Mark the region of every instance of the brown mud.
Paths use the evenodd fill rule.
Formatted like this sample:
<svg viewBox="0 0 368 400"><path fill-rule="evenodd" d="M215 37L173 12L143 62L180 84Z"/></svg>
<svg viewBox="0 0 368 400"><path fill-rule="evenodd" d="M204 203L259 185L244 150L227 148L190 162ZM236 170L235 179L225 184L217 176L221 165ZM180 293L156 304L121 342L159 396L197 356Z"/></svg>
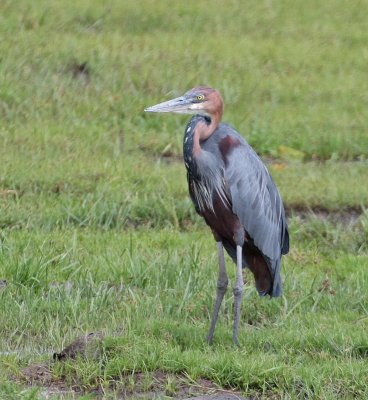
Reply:
<svg viewBox="0 0 368 400"><path fill-rule="evenodd" d="M29 365L21 370L21 376L17 380L30 386L40 388L43 397L50 398L64 396L68 398L77 398L85 394L91 394L95 398L103 398L107 391L113 393L116 399L160 399L165 398L207 400L246 400L237 392L220 388L210 380L201 378L196 381L191 380L184 374L172 374L162 371L146 374L139 372L123 375L117 379L111 379L109 387L96 384L96 386L87 388L76 380L72 383L66 382L65 377L54 375L53 369L57 363L62 363L66 361L73 362L76 358L97 359L102 356L101 349L103 335L99 333L89 333L78 338L58 353L53 354L52 360L41 363Z"/></svg>

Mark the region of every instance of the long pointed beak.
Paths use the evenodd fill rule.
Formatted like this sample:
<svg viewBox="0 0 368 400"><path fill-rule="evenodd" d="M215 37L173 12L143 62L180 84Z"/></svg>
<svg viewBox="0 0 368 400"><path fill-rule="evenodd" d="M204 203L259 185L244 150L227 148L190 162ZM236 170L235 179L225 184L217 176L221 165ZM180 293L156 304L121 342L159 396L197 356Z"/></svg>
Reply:
<svg viewBox="0 0 368 400"><path fill-rule="evenodd" d="M147 112L168 113L166 112L182 113L186 114L191 112L190 106L192 103L184 97L182 96L177 98L164 102L158 104L145 109L144 111Z"/></svg>

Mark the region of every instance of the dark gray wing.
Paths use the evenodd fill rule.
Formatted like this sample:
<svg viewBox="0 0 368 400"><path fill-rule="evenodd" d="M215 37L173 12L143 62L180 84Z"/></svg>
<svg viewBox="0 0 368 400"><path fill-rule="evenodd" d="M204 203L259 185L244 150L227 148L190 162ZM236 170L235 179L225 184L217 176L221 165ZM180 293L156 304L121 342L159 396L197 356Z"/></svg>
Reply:
<svg viewBox="0 0 368 400"><path fill-rule="evenodd" d="M233 212L237 215L247 232L259 250L267 257L271 260L277 260L288 251L288 237L287 224L283 204L277 188L263 163L255 152L248 144L243 142L240 146L234 148L227 160L227 164L225 170L225 177L226 187L231 199Z"/></svg>

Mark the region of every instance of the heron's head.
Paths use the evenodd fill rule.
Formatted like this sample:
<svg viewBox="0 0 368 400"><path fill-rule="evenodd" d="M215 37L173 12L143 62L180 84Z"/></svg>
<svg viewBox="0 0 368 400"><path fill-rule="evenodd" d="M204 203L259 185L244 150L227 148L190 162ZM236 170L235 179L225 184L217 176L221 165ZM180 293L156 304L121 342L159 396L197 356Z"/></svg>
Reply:
<svg viewBox="0 0 368 400"><path fill-rule="evenodd" d="M199 86L190 90L183 95L172 100L166 101L145 109L146 112L152 112L165 113L169 112L185 114L197 114L211 117L216 114L222 115L223 107L223 101L219 92L211 87Z"/></svg>

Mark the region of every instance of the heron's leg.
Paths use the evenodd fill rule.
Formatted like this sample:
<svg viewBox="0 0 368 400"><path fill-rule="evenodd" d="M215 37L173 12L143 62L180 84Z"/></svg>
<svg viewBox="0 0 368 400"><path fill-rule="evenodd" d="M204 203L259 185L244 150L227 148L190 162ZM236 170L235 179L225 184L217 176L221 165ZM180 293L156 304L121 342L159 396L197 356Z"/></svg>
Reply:
<svg viewBox="0 0 368 400"><path fill-rule="evenodd" d="M217 285L217 294L212 316L210 328L207 337L207 342L211 345L213 337L216 324L220 307L228 285L228 277L226 271L225 261L223 247L222 242L218 240L217 245L218 253L219 273Z"/></svg>
<svg viewBox="0 0 368 400"><path fill-rule="evenodd" d="M243 284L242 261L242 246L237 245L237 265L236 280L235 285L233 289L234 297L234 314L233 337L233 343L239 347L238 336L238 332L240 317L241 303L243 288L244 282Z"/></svg>

